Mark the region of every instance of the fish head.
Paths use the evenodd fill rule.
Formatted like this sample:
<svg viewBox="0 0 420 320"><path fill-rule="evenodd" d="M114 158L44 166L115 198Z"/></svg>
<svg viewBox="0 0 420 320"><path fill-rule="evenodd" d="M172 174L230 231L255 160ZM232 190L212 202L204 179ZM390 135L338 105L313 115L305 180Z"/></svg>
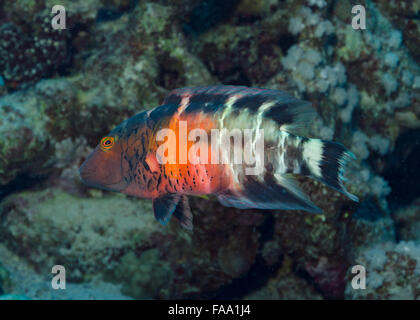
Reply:
<svg viewBox="0 0 420 320"><path fill-rule="evenodd" d="M94 151L89 154L87 158L81 166L79 171L82 181L89 186L116 192L124 190L129 184L127 172L127 162L124 158L124 140L122 137L122 127L121 125L100 140Z"/></svg>

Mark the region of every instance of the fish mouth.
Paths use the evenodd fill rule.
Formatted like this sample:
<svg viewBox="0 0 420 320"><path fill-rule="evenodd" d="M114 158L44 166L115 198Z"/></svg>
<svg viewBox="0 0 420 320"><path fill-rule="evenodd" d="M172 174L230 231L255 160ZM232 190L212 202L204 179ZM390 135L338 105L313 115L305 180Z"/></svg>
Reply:
<svg viewBox="0 0 420 320"><path fill-rule="evenodd" d="M109 191L119 192L126 188L128 184L122 176L121 172L110 175L103 175L99 169L98 171L98 167L91 163L88 158L81 166L79 169L79 174L82 182L87 185L91 187L97 188ZM109 179L113 176L116 176L116 179Z"/></svg>

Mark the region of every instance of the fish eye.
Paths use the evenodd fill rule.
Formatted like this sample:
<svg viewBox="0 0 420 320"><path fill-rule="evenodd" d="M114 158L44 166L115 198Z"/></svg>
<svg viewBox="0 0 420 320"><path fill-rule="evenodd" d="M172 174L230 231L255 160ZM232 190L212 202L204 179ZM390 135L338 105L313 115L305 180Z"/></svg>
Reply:
<svg viewBox="0 0 420 320"><path fill-rule="evenodd" d="M105 151L111 149L114 144L114 137L105 137L101 140L100 145L101 149Z"/></svg>

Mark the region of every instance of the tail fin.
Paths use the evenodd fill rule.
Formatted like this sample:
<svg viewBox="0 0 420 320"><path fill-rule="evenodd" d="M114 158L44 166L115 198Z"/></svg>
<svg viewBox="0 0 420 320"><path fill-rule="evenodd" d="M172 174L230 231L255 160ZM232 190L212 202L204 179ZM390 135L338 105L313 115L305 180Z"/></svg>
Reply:
<svg viewBox="0 0 420 320"><path fill-rule="evenodd" d="M303 157L309 171L309 176L324 183L347 196L352 200L357 202L358 198L347 191L343 183L344 178L343 176L346 163L351 160L357 158L350 151L345 148L342 144L334 142L317 139L308 139L303 146Z"/></svg>

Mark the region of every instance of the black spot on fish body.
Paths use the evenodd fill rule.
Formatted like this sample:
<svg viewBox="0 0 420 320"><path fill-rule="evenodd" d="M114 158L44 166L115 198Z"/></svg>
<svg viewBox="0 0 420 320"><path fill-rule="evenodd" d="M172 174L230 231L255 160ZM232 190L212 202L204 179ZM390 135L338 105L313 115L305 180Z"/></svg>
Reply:
<svg viewBox="0 0 420 320"><path fill-rule="evenodd" d="M233 103L233 108L241 110L246 109L250 111L252 113L256 113L261 105L268 101L269 97L262 95L257 95L253 96L247 96L240 98Z"/></svg>
<svg viewBox="0 0 420 320"><path fill-rule="evenodd" d="M143 132L141 135L141 144L143 147L144 149L146 144L145 141L145 135Z"/></svg>
<svg viewBox="0 0 420 320"><path fill-rule="evenodd" d="M296 116L288 111L288 106L286 103L280 112L279 109L274 106L264 112L263 116L274 120L283 124L289 124L293 123L294 120Z"/></svg>
<svg viewBox="0 0 420 320"><path fill-rule="evenodd" d="M148 192L153 191L154 187L153 189L153 181L154 180L150 179L147 184L147 190L150 191Z"/></svg>
<svg viewBox="0 0 420 320"><path fill-rule="evenodd" d="M224 103L228 97L227 95L219 94L220 95L202 93L191 96L189 106L188 104L187 111L190 112L205 110L207 112L212 112L214 113L224 106Z"/></svg>
<svg viewBox="0 0 420 320"><path fill-rule="evenodd" d="M301 141L301 145L303 148L303 146L306 142L310 140L309 138L305 137L300 137Z"/></svg>
<svg viewBox="0 0 420 320"><path fill-rule="evenodd" d="M159 123L162 119L163 118L168 118L173 115L177 108L177 105L171 104L164 104L154 109L150 112L149 116L155 123Z"/></svg>
<svg viewBox="0 0 420 320"><path fill-rule="evenodd" d="M345 147L338 143L330 142L323 141L324 145L323 152L323 158L319 164L321 169L321 175L324 179L328 179L329 185L339 190L341 187L339 183L340 179L340 172L339 172L341 165L338 161L342 158L346 151ZM329 159L337 159L337 164L333 166L331 161L326 161Z"/></svg>
<svg viewBox="0 0 420 320"><path fill-rule="evenodd" d="M146 171L151 172L151 170L149 166L145 160L143 160L143 165L146 170Z"/></svg>
<svg viewBox="0 0 420 320"><path fill-rule="evenodd" d="M128 162L130 173L133 169L133 166L132 159L129 159Z"/></svg>
<svg viewBox="0 0 420 320"><path fill-rule="evenodd" d="M198 103L190 102L187 107L186 110L188 112L192 112L190 113L197 112L198 112L202 110L204 105L202 104L204 103Z"/></svg>
<svg viewBox="0 0 420 320"><path fill-rule="evenodd" d="M309 176L311 173L305 161L302 161L300 164L300 174L305 176Z"/></svg>
<svg viewBox="0 0 420 320"><path fill-rule="evenodd" d="M159 187L162 179L160 178L162 178L161 175L160 175L158 179L156 188L160 188Z"/></svg>

